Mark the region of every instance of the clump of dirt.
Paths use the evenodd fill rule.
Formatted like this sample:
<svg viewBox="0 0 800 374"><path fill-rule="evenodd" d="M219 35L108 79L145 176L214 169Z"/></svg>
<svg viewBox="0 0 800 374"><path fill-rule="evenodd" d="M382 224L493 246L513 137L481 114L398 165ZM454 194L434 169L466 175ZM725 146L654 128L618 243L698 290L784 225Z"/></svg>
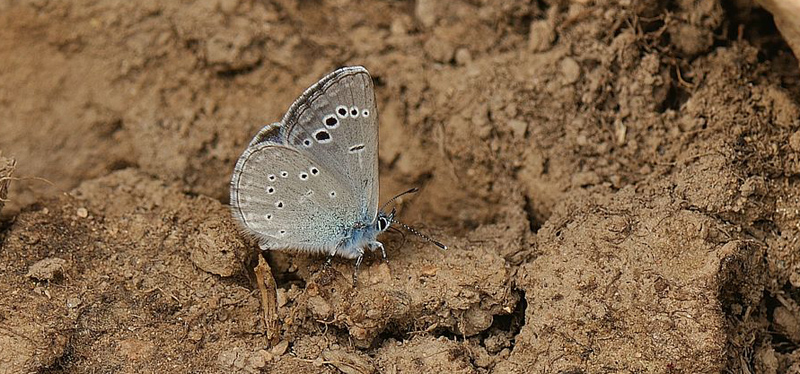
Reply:
<svg viewBox="0 0 800 374"><path fill-rule="evenodd" d="M16 165L15 160L4 157L0 153L0 213L3 207L7 200L8 194L8 188L12 180L12 176L14 172Z"/></svg>
<svg viewBox="0 0 800 374"><path fill-rule="evenodd" d="M790 372L800 368L800 259L798 252L800 189L800 69L765 9L750 1L460 1L330 2L222 0L196 3L81 0L67 3L41 1L3 5L0 83L0 150L19 161L6 197L3 192L15 163L0 159L0 241L0 372L412 372L435 371L480 372ZM278 120L302 90L339 65L364 64L374 77L380 115L380 181L382 201L415 185L421 192L398 200L402 220L448 244L445 252L410 235L381 237L390 252L388 265L377 254L366 258L354 287L352 262L284 252L258 253L257 246L234 222L226 206L230 174L237 157L262 125ZM253 268L263 254L276 277L278 338L269 340Z"/></svg>

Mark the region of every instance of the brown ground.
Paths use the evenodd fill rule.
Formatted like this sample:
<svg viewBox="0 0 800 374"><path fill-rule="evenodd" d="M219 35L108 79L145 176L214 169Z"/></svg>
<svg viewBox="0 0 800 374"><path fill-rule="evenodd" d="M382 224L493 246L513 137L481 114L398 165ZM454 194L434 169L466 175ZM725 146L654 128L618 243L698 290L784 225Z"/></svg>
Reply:
<svg viewBox="0 0 800 374"><path fill-rule="evenodd" d="M767 13L747 0L591 1L544 0L382 1L215 0L202 2L93 0L61 1L4 1L0 9L0 152L17 161L15 172L10 159L0 159L0 373L190 372L385 373L487 372L610 373L800 372L800 70ZM240 234L226 207L230 174L239 155L260 126L278 119L303 89L337 66L364 64L375 77L381 117L381 189L384 199L411 186L421 186L420 194L402 199L402 218L450 245L446 253L413 237L387 236L390 264L368 257L353 289L349 260L324 268L322 258L280 253L266 253L277 281L280 338L267 342L254 274L256 246ZM1 186L11 181L7 202Z"/></svg>

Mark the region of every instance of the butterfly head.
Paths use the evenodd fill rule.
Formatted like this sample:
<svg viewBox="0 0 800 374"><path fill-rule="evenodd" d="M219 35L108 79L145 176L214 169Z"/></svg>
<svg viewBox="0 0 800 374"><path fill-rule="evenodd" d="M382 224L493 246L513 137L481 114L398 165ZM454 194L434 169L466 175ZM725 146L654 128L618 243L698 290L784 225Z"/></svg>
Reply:
<svg viewBox="0 0 800 374"><path fill-rule="evenodd" d="M378 213L375 224L375 229L378 234L390 228L391 224L397 224L405 229L442 249L447 249L447 246L403 223L395 220L396 208L393 207L389 213L384 212L384 208L398 198L406 194L418 192L418 188L413 188L397 195L382 206Z"/></svg>
<svg viewBox="0 0 800 374"><path fill-rule="evenodd" d="M393 222L395 216L396 210L394 207L391 212L387 213L382 211L378 212L375 223L375 228L378 233L384 232L390 227Z"/></svg>

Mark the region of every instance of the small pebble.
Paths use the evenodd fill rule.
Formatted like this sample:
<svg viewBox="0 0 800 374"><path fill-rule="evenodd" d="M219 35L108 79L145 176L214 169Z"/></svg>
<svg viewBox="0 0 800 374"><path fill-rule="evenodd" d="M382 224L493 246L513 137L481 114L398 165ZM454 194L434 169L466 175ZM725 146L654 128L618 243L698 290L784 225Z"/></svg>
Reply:
<svg viewBox="0 0 800 374"><path fill-rule="evenodd" d="M545 20L538 20L532 22L530 26L529 41L528 49L532 52L542 52L550 49L555 39L555 31L549 21Z"/></svg>
<svg viewBox="0 0 800 374"><path fill-rule="evenodd" d="M287 297L286 292L284 289L278 288L276 298L277 303L277 307L280 308L286 305L287 303Z"/></svg>
<svg viewBox="0 0 800 374"><path fill-rule="evenodd" d="M426 27L430 27L434 25L437 21L438 16L437 13L437 7L436 0L416 0L415 14L418 20Z"/></svg>
<svg viewBox="0 0 800 374"><path fill-rule="evenodd" d="M34 278L41 281L51 281L60 275L62 275L67 264L66 260L59 258L47 258L42 260L41 260L30 266L26 275L27 277Z"/></svg>
<svg viewBox="0 0 800 374"><path fill-rule="evenodd" d="M366 339L367 335L367 331L365 328L355 325L351 327L349 331L351 336L359 340L363 340Z"/></svg>
<svg viewBox="0 0 800 374"><path fill-rule="evenodd" d="M201 341L203 337L203 332L198 329L197 329L190 331L188 335L188 339L192 341L197 342Z"/></svg>
<svg viewBox="0 0 800 374"><path fill-rule="evenodd" d="M580 79L581 73L580 65L572 58L566 56L560 63L560 68L561 74L564 78L565 83L572 84L576 82Z"/></svg>
<svg viewBox="0 0 800 374"><path fill-rule="evenodd" d="M623 122L622 120L618 119L614 121L614 128L616 140L617 145L624 145L626 141L627 130L627 126Z"/></svg>
<svg viewBox="0 0 800 374"><path fill-rule="evenodd" d="M796 344L796 343L800 342L800 318L797 313L797 312L789 308L782 306L778 306L773 313L773 318L775 329L779 333L786 337L789 340Z"/></svg>
<svg viewBox="0 0 800 374"><path fill-rule="evenodd" d="M438 269L436 266L429 264L425 264L427 265L423 265L420 269L420 273L422 276L431 277L435 276L437 273Z"/></svg>
<svg viewBox="0 0 800 374"><path fill-rule="evenodd" d="M258 369L262 368L266 366L266 362L265 357L258 352L255 352L250 356L249 361L250 367Z"/></svg>
<svg viewBox="0 0 800 374"><path fill-rule="evenodd" d="M269 362L273 360L274 359L274 355L268 351L263 349L256 352L257 353L261 355L265 361L265 362Z"/></svg>
<svg viewBox="0 0 800 374"><path fill-rule="evenodd" d="M789 140L789 144L791 149L796 152L800 152L800 131L796 132L790 136Z"/></svg>
<svg viewBox="0 0 800 374"><path fill-rule="evenodd" d="M472 61L472 57L470 52L468 49L464 48L459 48L455 53L455 60L458 65L465 65Z"/></svg>
<svg viewBox="0 0 800 374"><path fill-rule="evenodd" d="M88 217L88 211L86 208L82 207L77 209L77 216L81 218L85 218Z"/></svg>
<svg viewBox="0 0 800 374"><path fill-rule="evenodd" d="M446 63L453 59L455 52L455 48L447 41L439 38L433 37L423 44L423 48L427 55L432 59L438 62L442 63Z"/></svg>
<svg viewBox="0 0 800 374"><path fill-rule="evenodd" d="M218 4L221 11L227 14L231 14L235 11L239 4L239 0L220 0Z"/></svg>
<svg viewBox="0 0 800 374"><path fill-rule="evenodd" d="M528 123L517 119L513 119L508 122L508 124L514 134L515 137L520 138L524 138L528 128Z"/></svg>
<svg viewBox="0 0 800 374"><path fill-rule="evenodd" d="M396 36L405 35L408 33L408 28L405 21L401 18L397 18L392 21L392 22L390 26L390 30L391 34Z"/></svg>
<svg viewBox="0 0 800 374"><path fill-rule="evenodd" d="M800 288L800 269L796 269L789 277L790 284L795 288Z"/></svg>
<svg viewBox="0 0 800 374"><path fill-rule="evenodd" d="M81 303L81 301L79 297L75 296L72 296L67 299L67 307L71 309L78 307Z"/></svg>
<svg viewBox="0 0 800 374"><path fill-rule="evenodd" d="M272 348L271 353L276 356L280 356L284 354L287 351L289 342L287 341L289 340L283 340L276 345Z"/></svg>
<svg viewBox="0 0 800 374"><path fill-rule="evenodd" d="M308 297L307 301L308 309L316 318L326 320L333 316L333 308L327 300L320 296Z"/></svg>

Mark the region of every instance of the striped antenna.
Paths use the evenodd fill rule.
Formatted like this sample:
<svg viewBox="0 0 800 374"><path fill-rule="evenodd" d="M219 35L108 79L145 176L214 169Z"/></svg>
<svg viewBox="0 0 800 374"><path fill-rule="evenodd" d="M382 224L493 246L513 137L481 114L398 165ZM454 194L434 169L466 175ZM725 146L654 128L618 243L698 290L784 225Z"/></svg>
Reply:
<svg viewBox="0 0 800 374"><path fill-rule="evenodd" d="M407 230L429 242L435 245L441 249L446 250L447 246L438 241L437 241L430 237L426 235L419 232L413 228L403 223L393 219L390 221L399 225L403 227Z"/></svg>
<svg viewBox="0 0 800 374"><path fill-rule="evenodd" d="M388 205L400 197L407 194L419 192L419 189L415 187L410 189L395 196L384 204L380 209L379 211L383 211Z"/></svg>
<svg viewBox="0 0 800 374"><path fill-rule="evenodd" d="M426 235L421 233L413 228L405 224L394 219L395 213L394 207L391 212L387 218L391 223L395 223L403 227L410 232L414 234L435 245L441 249L446 250L447 246L436 240ZM388 201L381 207L380 211L383 211L385 207L400 197L407 194L419 192L419 189L415 187L408 190L397 195Z"/></svg>

